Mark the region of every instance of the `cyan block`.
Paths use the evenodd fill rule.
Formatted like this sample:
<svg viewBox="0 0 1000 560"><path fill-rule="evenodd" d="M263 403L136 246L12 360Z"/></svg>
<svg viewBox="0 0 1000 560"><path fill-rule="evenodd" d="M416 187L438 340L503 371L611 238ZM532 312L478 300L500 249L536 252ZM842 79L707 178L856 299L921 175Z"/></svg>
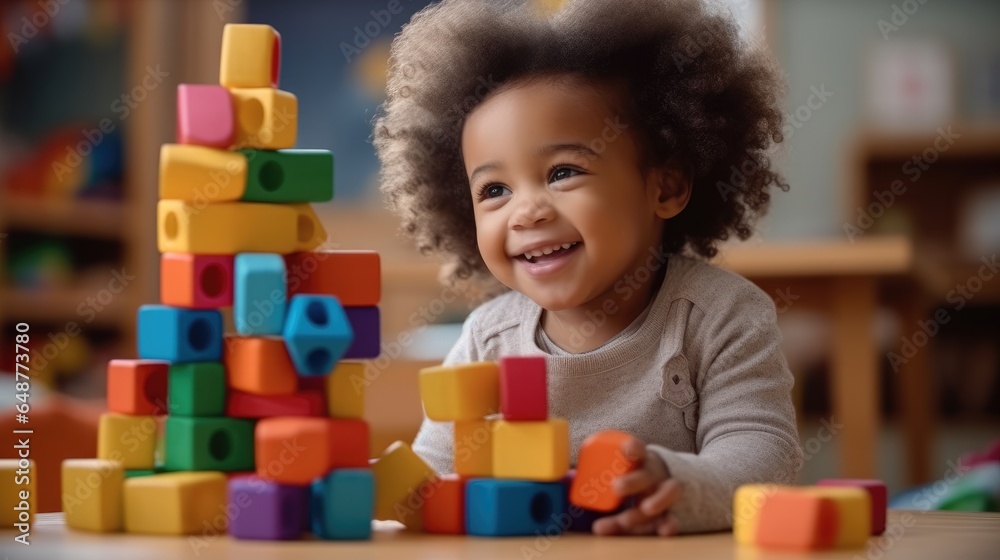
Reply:
<svg viewBox="0 0 1000 560"><path fill-rule="evenodd" d="M488 479L473 479L466 485L466 530L469 535L488 536L531 536L539 532L546 535L564 529L567 506L566 489L562 482L545 483L510 480Z"/></svg>
<svg viewBox="0 0 1000 560"><path fill-rule="evenodd" d="M309 496L309 487L277 484L252 475L231 478L228 485L229 505L240 510L240 514L232 518L228 532L234 537L241 539L276 540L286 540L297 539L303 530L303 521Z"/></svg>
<svg viewBox="0 0 1000 560"><path fill-rule="evenodd" d="M353 330L343 308L335 297L322 295L296 295L291 298L282 335L296 371L300 375L327 375L341 358L354 339Z"/></svg>
<svg viewBox="0 0 1000 560"><path fill-rule="evenodd" d="M177 308L161 305L143 305L138 312L138 351L140 359L151 359L164 360L174 363L206 362L221 361L223 329L221 314L216 310L198 310Z"/></svg>
<svg viewBox="0 0 1000 560"><path fill-rule="evenodd" d="M242 200L248 201L282 203L296 203L327 202L333 199L334 191L334 159L331 151L312 149L284 149L280 150L242 150L248 161L249 165L246 188Z"/></svg>
<svg viewBox="0 0 1000 560"><path fill-rule="evenodd" d="M249 336L280 335L284 324L287 298L287 282L285 262L281 255L264 253L243 253L235 255L234 272L233 315L236 329L239 334Z"/></svg>
<svg viewBox="0 0 1000 560"><path fill-rule="evenodd" d="M377 306L364 306L362 307L345 307L344 309L354 334L354 340L344 354L343 359L374 359L379 356L381 343L380 334L380 312Z"/></svg>
<svg viewBox="0 0 1000 560"><path fill-rule="evenodd" d="M374 479L371 469L338 469L332 471L326 476L315 480L311 488L311 511L312 531L317 538L336 540L362 540L371 538L371 522L373 518L374 496Z"/></svg>

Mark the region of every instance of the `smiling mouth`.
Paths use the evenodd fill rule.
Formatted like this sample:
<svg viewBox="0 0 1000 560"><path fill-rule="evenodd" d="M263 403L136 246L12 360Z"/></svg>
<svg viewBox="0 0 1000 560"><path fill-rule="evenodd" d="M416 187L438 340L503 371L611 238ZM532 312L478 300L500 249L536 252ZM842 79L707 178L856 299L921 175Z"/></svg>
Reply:
<svg viewBox="0 0 1000 560"><path fill-rule="evenodd" d="M515 259L523 260L529 263L539 263L558 259L575 251L583 242L573 242L537 250L515 256Z"/></svg>

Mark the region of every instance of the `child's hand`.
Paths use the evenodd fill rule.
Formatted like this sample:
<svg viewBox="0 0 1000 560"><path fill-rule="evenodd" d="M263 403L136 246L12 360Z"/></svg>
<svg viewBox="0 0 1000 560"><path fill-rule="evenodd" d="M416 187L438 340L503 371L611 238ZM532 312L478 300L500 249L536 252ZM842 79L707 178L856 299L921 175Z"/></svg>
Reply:
<svg viewBox="0 0 1000 560"><path fill-rule="evenodd" d="M680 498L682 491L680 484L670 477L668 468L662 459L654 453L648 453L644 442L635 438L631 438L623 443L622 450L626 457L639 463L640 467L615 479L613 485L620 496L635 496L635 506L620 513L599 519L592 526L593 533L599 535L649 535L672 536L678 532L678 523L669 510Z"/></svg>

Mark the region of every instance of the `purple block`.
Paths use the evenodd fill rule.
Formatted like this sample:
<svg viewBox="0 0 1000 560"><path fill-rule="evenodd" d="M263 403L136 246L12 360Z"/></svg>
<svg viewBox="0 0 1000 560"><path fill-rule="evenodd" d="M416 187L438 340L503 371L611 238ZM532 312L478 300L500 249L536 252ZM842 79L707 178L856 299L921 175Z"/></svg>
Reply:
<svg viewBox="0 0 1000 560"><path fill-rule="evenodd" d="M378 358L380 351L380 317L379 308L375 306L365 307L343 307L354 334L354 340L347 350L342 359L369 359Z"/></svg>
<svg viewBox="0 0 1000 560"><path fill-rule="evenodd" d="M282 485L263 480L255 476L230 478L228 489L229 509L238 512L232 516L229 532L233 537L241 539L274 540L289 540L299 538L305 524L303 517L308 507L309 486Z"/></svg>

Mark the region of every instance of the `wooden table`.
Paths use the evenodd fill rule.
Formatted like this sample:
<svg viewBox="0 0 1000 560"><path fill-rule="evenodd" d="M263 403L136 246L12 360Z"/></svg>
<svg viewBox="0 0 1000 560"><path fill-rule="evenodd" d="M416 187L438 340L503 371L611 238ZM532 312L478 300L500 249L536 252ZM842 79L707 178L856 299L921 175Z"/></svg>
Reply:
<svg viewBox="0 0 1000 560"><path fill-rule="evenodd" d="M129 535L101 535L68 530L63 523L62 514L40 514L31 534L31 546L11 544L14 534L10 531L0 532L0 552L12 560L83 560L232 559L243 560L286 559L303 560L339 558L350 560L383 558L440 560L470 558L478 560L542 558L548 560L667 559L788 560L817 557L827 560L866 558L918 560L922 559L995 560L1000 552L1000 515L941 512L889 511L887 535L869 540L868 550L852 549L811 555L782 553L735 546L731 533L688 536L670 539L602 537L570 533L552 538L483 538L413 534L398 529L399 525L379 522L372 542L343 542L305 541L278 543L262 541L239 541L226 536L217 537L194 554L191 537L160 537Z"/></svg>

